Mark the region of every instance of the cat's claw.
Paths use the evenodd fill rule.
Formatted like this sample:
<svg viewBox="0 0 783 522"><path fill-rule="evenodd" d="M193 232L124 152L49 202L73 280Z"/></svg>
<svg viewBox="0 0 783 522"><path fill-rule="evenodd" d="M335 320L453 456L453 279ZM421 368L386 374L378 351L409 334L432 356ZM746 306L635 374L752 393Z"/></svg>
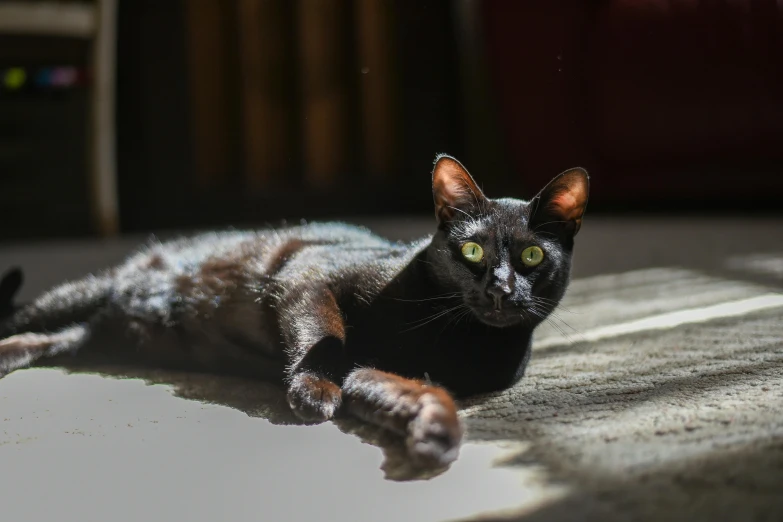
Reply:
<svg viewBox="0 0 783 522"><path fill-rule="evenodd" d="M328 379L311 373L301 373L292 378L288 389L287 400L293 412L303 421L314 423L326 421L334 417L342 402L342 393L340 387Z"/></svg>
<svg viewBox="0 0 783 522"><path fill-rule="evenodd" d="M461 440L463 435L463 429L455 410L437 401L428 401L424 396L425 401L420 410L408 426L408 435L406 441L408 451L414 463L422 467L433 468L447 466L457 459Z"/></svg>

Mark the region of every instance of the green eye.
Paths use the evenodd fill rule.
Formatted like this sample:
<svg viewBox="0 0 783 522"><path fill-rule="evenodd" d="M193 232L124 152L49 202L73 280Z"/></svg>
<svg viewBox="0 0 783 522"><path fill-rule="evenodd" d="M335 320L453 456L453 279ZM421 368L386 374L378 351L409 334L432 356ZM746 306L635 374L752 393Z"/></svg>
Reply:
<svg viewBox="0 0 783 522"><path fill-rule="evenodd" d="M532 246L525 249L522 253L522 260L525 265L529 267L533 267L536 266L542 262L544 258L544 252L540 247L536 246Z"/></svg>
<svg viewBox="0 0 783 522"><path fill-rule="evenodd" d="M464 257L469 261L476 263L480 262L483 258L484 253L482 247L476 243L472 242L468 242L462 246L461 251Z"/></svg>

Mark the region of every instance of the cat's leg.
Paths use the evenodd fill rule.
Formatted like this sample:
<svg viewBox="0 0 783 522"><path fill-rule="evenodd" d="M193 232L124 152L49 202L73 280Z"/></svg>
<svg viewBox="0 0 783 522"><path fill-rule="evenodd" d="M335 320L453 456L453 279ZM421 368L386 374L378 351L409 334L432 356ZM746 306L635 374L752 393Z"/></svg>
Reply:
<svg viewBox="0 0 783 522"><path fill-rule="evenodd" d="M408 452L414 461L425 466L440 466L449 464L457 458L463 431L453 399L443 388L418 380L410 379L373 369L364 368L355 370L345 379L342 389L342 395L347 411L362 419L405 436Z"/></svg>
<svg viewBox="0 0 783 522"><path fill-rule="evenodd" d="M107 274L89 275L80 280L64 283L53 288L39 296L31 303L19 309L3 323L0 329L0 338L27 332L39 332L56 331L71 325L90 321L105 304L109 297L112 286L112 278Z"/></svg>
<svg viewBox="0 0 783 522"><path fill-rule="evenodd" d="M77 350L87 341L90 331L88 324L103 305L108 297L111 286L111 278L104 274L62 284L42 294L31 303L14 312L0 327L0 378L12 371L29 366L39 359ZM21 283L21 274L14 276L10 279L4 279L3 285L6 295L13 295Z"/></svg>
<svg viewBox="0 0 783 522"><path fill-rule="evenodd" d="M308 422L322 422L332 418L342 403L342 393L339 385L335 384L331 378L317 371L301 371L293 374L288 380L287 400L293 412L300 418Z"/></svg>
<svg viewBox="0 0 783 522"><path fill-rule="evenodd" d="M24 333L13 335L4 339L0 340L0 378L15 370L27 367L40 358L49 357L68 352L74 352L88 340L90 331L88 325L75 325L52 333Z"/></svg>
<svg viewBox="0 0 783 522"><path fill-rule="evenodd" d="M309 422L322 422L332 418L342 404L342 392L338 384L345 334L344 320L334 295L326 289L317 291L311 289L300 292L292 291L288 299L279 306L280 326L285 342L289 365L287 377L287 400L294 413L300 418Z"/></svg>

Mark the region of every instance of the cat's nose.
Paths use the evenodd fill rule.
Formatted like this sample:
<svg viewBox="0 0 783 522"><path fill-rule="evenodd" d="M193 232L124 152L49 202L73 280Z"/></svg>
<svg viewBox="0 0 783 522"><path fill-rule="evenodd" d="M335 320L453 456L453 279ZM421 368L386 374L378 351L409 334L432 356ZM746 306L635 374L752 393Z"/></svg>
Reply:
<svg viewBox="0 0 783 522"><path fill-rule="evenodd" d="M501 310L503 301L510 295L510 289L506 287L500 286L493 286L487 289L487 295L492 299L494 306L495 310Z"/></svg>

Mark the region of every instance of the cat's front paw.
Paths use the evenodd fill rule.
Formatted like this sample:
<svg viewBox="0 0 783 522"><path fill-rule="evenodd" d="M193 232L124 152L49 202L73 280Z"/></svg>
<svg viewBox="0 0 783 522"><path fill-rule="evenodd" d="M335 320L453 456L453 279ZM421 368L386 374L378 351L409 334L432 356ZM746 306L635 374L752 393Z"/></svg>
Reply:
<svg viewBox="0 0 783 522"><path fill-rule="evenodd" d="M332 418L342 403L342 393L340 387L330 380L313 373L299 373L292 378L288 389L287 400L293 412L301 419L308 422L322 422Z"/></svg>
<svg viewBox="0 0 783 522"><path fill-rule="evenodd" d="M463 434L463 429L456 411L456 407L450 397L445 393L425 393L419 398L420 408L417 414L409 423L406 442L409 454L414 462L423 467L441 467L446 466L457 459L460 445Z"/></svg>

